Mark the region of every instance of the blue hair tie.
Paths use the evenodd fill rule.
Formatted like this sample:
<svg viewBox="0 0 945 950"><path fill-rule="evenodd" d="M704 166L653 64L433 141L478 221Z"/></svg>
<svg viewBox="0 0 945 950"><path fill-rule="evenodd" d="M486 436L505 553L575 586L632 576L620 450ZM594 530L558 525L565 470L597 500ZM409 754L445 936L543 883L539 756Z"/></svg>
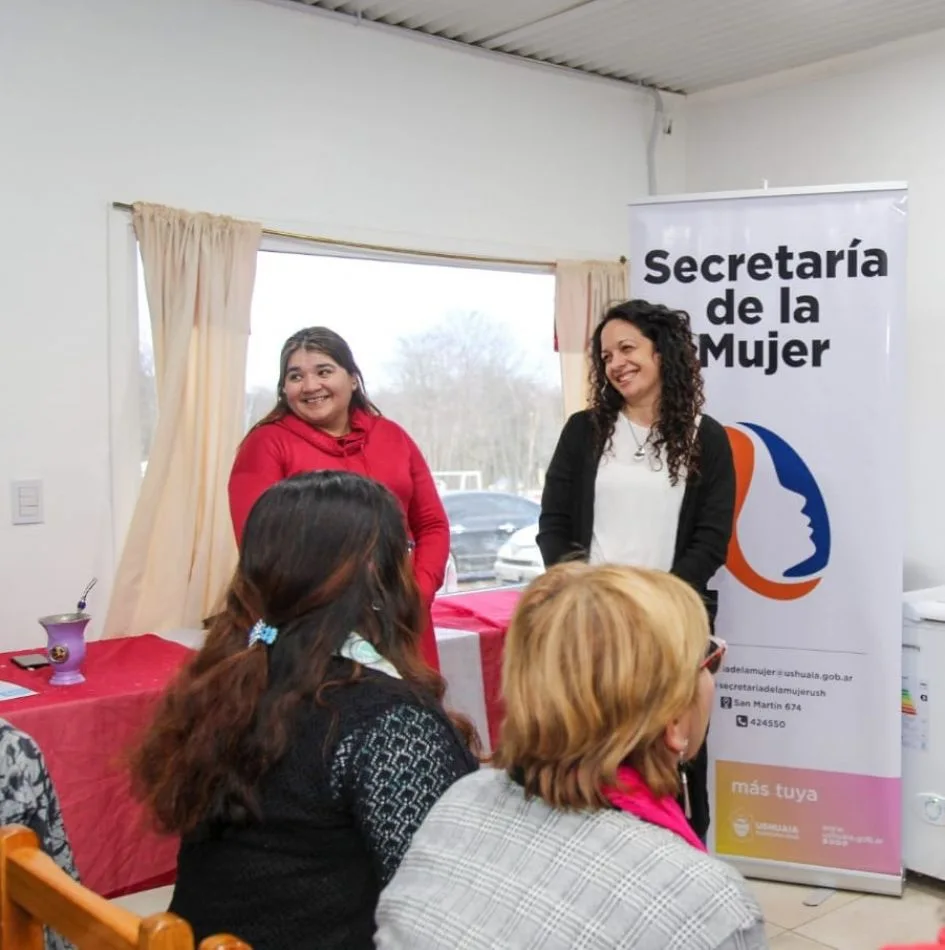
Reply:
<svg viewBox="0 0 945 950"><path fill-rule="evenodd" d="M278 632L276 628L267 624L263 620L258 620L249 633L248 646L251 647L260 642L270 646L275 642Z"/></svg>

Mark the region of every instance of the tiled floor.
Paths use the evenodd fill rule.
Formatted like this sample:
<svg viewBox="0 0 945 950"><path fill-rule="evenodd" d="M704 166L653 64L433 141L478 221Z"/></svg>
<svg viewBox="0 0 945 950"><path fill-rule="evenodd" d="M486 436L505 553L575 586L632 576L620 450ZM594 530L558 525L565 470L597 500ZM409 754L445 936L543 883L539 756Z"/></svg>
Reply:
<svg viewBox="0 0 945 950"><path fill-rule="evenodd" d="M808 907L803 902L812 892L812 888L761 882L750 882L766 915L771 950L879 950L889 944L905 944L934 941L945 920L945 884L911 881L902 899L837 892L817 907ZM119 898L117 903L143 916L165 910L170 899L171 887Z"/></svg>
<svg viewBox="0 0 945 950"><path fill-rule="evenodd" d="M878 950L890 944L906 945L919 942L933 943L944 921L945 886L929 882L910 882L902 899L837 892L817 907L808 907L804 903L812 888L761 882L750 882L764 911L768 925L771 950Z"/></svg>

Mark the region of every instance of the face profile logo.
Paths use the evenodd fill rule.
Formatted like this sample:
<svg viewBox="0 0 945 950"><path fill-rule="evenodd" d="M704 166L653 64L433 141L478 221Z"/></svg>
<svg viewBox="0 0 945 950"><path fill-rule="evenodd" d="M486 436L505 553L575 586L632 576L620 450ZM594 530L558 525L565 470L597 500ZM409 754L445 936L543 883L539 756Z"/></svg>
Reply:
<svg viewBox="0 0 945 950"><path fill-rule="evenodd" d="M807 595L817 587L830 558L831 536L828 514L822 492L811 470L793 446L771 430L752 423L740 423L726 428L733 455L736 479L734 526L726 567L741 584L761 596L778 601L796 600Z"/></svg>

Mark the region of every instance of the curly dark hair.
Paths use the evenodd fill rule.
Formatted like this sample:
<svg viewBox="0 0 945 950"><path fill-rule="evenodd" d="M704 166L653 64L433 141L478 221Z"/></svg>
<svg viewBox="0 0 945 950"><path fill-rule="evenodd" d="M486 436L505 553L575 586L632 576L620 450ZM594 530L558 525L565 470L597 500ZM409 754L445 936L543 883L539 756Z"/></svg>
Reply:
<svg viewBox="0 0 945 950"><path fill-rule="evenodd" d="M154 720L130 761L134 792L163 832L188 833L202 822L242 824L258 817L256 790L261 779L284 755L300 710L313 704L329 708L334 722L332 693L356 681L362 673L359 665L342 675L331 661L352 630L356 630L396 667L408 687L426 706L442 703L446 681L424 663L418 648L422 621L420 596L414 580L404 519L395 498L382 485L349 472L319 471L297 475L272 486L258 500L247 521L238 568L227 593L225 610L213 619L203 648L185 665L160 702ZM260 618L279 629L273 645L248 645L248 632ZM475 730L466 717L450 715L475 755L481 750Z"/></svg>
<svg viewBox="0 0 945 950"><path fill-rule="evenodd" d="M590 351L590 408L596 435L596 452L601 455L610 450L617 418L624 406L624 399L608 380L603 361L601 339L604 328L613 321L620 320L632 324L651 342L660 359L661 391L651 447L665 457L671 483L676 485L681 475L692 477L698 475L700 462L699 442L695 437L697 419L704 405L703 380L689 315L684 311L671 309L636 298L610 307L592 335Z"/></svg>

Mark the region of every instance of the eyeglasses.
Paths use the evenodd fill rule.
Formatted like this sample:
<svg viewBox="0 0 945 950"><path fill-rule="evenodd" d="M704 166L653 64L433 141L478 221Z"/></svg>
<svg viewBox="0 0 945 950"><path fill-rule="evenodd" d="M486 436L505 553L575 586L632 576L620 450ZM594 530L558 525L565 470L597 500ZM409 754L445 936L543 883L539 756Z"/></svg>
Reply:
<svg viewBox="0 0 945 950"><path fill-rule="evenodd" d="M706 650L706 654L700 665L700 670L704 669L709 671L711 675L716 675L720 669L727 649L727 645L725 641L719 638L712 636L709 640Z"/></svg>

